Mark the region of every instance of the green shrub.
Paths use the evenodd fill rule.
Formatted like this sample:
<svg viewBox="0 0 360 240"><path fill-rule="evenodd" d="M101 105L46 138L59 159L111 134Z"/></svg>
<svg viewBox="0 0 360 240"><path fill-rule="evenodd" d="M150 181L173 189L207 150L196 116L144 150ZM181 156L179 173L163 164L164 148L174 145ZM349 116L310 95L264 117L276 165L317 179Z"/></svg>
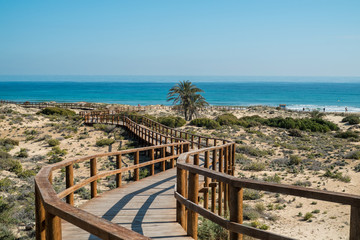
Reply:
<svg viewBox="0 0 360 240"><path fill-rule="evenodd" d="M228 238L228 231L217 224L207 219L200 216L199 218L198 237L199 240L227 240Z"/></svg>
<svg viewBox="0 0 360 240"><path fill-rule="evenodd" d="M250 146L244 145L238 145L236 148L236 152L246 154L251 156L260 157L273 154L272 153L272 151L261 150Z"/></svg>
<svg viewBox="0 0 360 240"><path fill-rule="evenodd" d="M356 133L351 131L347 131L345 132L340 132L336 134L335 135L336 138L341 138L346 139L350 138L357 139L359 138L359 135Z"/></svg>
<svg viewBox="0 0 360 240"><path fill-rule="evenodd" d="M303 217L304 221L309 221L313 216L313 214L309 212L307 212L304 217L304 219Z"/></svg>
<svg viewBox="0 0 360 240"><path fill-rule="evenodd" d="M40 113L45 115L49 115L66 116L74 116L77 114L74 111L67 109L56 107L48 107L43 109L38 113Z"/></svg>
<svg viewBox="0 0 360 240"><path fill-rule="evenodd" d="M28 150L25 148L21 148L19 152L17 153L17 157L22 158L27 158L28 156Z"/></svg>
<svg viewBox="0 0 360 240"><path fill-rule="evenodd" d="M100 147L104 146L108 146L114 143L115 141L114 139L108 138L104 138L106 139L101 139L96 141L96 146Z"/></svg>
<svg viewBox="0 0 360 240"><path fill-rule="evenodd" d="M280 183L281 181L281 177L277 174L272 175L274 176L265 176L263 179L264 181L269 182Z"/></svg>
<svg viewBox="0 0 360 240"><path fill-rule="evenodd" d="M7 177L0 180L0 192L7 192L11 189L12 189L15 184L15 182L14 182Z"/></svg>
<svg viewBox="0 0 360 240"><path fill-rule="evenodd" d="M219 127L220 127L220 125L217 121L207 118L197 118L199 119L195 119L190 122L190 125L194 125L200 127L205 127L209 129L215 129Z"/></svg>
<svg viewBox="0 0 360 240"><path fill-rule="evenodd" d="M359 124L360 122L360 117L355 115L352 115L348 116L342 119L342 122L347 122L351 125Z"/></svg>
<svg viewBox="0 0 360 240"><path fill-rule="evenodd" d="M225 113L227 114L223 114L217 117L216 120L220 125L234 125L238 124L238 120L237 117L230 113Z"/></svg>
<svg viewBox="0 0 360 240"><path fill-rule="evenodd" d="M313 132L323 132L334 131L339 129L337 125L331 122L321 119L308 118L298 119L294 119L289 117L285 118L279 117L275 117L277 118L271 118L264 121L265 124L269 126L282 128L291 129L309 130Z"/></svg>
<svg viewBox="0 0 360 240"><path fill-rule="evenodd" d="M165 116L167 117L161 117L157 118L157 121L162 124L172 128L181 127L185 125L186 123L186 122L183 118L179 117L169 116Z"/></svg>
<svg viewBox="0 0 360 240"><path fill-rule="evenodd" d="M49 139L47 142L49 145L50 146L54 147L55 146L59 145L60 143L60 141L56 139Z"/></svg>
<svg viewBox="0 0 360 240"><path fill-rule="evenodd" d="M289 132L289 136L298 137L302 137L302 134L300 130L296 129L291 129L287 132Z"/></svg>
<svg viewBox="0 0 360 240"><path fill-rule="evenodd" d="M299 156L295 155L290 155L290 158L289 165L299 165L302 161L302 160Z"/></svg>
<svg viewBox="0 0 360 240"><path fill-rule="evenodd" d="M60 149L60 147L56 146L54 147L53 147L51 151L47 154L48 156L57 155L63 156L67 154L67 151L64 149Z"/></svg>
<svg viewBox="0 0 360 240"><path fill-rule="evenodd" d="M247 187L243 192L243 199L246 200L255 200L259 199L264 195L259 191L251 189L247 189Z"/></svg>
<svg viewBox="0 0 360 240"><path fill-rule="evenodd" d="M253 162L249 164L244 166L243 169L243 170L256 171L261 171L265 170L266 166L265 163L259 162Z"/></svg>
<svg viewBox="0 0 360 240"><path fill-rule="evenodd" d="M360 152L359 150L357 151L352 151L348 153L345 157L347 159L351 159L360 160Z"/></svg>
<svg viewBox="0 0 360 240"><path fill-rule="evenodd" d="M9 151L15 147L13 146L17 146L19 145L19 141L17 140L12 139L8 138L4 138L6 139L0 139L0 151L5 151L5 152Z"/></svg>
<svg viewBox="0 0 360 240"><path fill-rule="evenodd" d="M332 173L330 169L327 169L324 175L322 176L328 177L339 180L340 181L345 182L347 183L351 181L351 180L350 176L345 175L344 177L341 172L339 172L336 170L333 172Z"/></svg>

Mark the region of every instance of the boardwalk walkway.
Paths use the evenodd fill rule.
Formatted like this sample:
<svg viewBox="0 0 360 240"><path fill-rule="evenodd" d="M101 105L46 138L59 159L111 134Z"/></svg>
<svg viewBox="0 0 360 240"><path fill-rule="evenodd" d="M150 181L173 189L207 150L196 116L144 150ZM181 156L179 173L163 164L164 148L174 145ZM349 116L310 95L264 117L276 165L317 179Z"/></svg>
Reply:
<svg viewBox="0 0 360 240"><path fill-rule="evenodd" d="M137 232L153 239L193 239L185 235L185 231L176 221L176 201L174 197L174 186L176 178L176 169L174 168L139 181L127 184L121 187L102 194L98 197L91 199L79 208ZM63 222L63 239L99 239L95 236L91 236L88 232L66 222Z"/></svg>

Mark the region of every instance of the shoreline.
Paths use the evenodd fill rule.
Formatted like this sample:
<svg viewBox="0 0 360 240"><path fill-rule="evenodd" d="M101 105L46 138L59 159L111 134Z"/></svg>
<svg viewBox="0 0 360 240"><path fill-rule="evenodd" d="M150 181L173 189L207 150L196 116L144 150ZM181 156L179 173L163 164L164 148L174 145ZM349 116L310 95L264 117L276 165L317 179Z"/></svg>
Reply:
<svg viewBox="0 0 360 240"><path fill-rule="evenodd" d="M99 106L103 105L108 106L114 106L119 105L119 106L142 107L160 106L167 107L172 107L172 104L150 104L146 105L136 104L127 104L104 102L90 102L80 101L76 102L70 101L54 101L50 100L46 101L22 101L4 100L0 99L0 104L12 104L21 105L25 106L27 104L31 105L32 104L73 104L83 106L89 105L90 104L95 106ZM306 112L317 111L332 114L330 113L337 114L341 113L348 114L350 113L355 114L360 113L360 107L344 106L327 105L327 106L300 104L289 105L285 104L286 106L284 110L290 111L301 112ZM253 105L210 105L205 108L229 108L229 110L240 109L244 109L257 107L272 108L279 108L280 104L276 105L255 104ZM347 111L344 109L347 108Z"/></svg>

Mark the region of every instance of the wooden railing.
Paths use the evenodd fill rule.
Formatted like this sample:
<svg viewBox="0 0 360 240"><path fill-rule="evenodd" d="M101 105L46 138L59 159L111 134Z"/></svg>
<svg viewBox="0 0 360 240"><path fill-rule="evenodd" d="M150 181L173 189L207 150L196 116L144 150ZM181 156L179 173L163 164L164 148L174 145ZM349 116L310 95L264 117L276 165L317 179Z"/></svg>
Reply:
<svg viewBox="0 0 360 240"><path fill-rule="evenodd" d="M74 192L84 186L90 184L91 199L97 195L97 180L109 176L116 175L116 187L121 187L122 181L122 174L129 171L133 171L133 177L134 181L139 181L139 169L150 165L150 175L155 174L154 164L161 164L160 171L165 171L168 164L172 169L175 165L175 162L181 153L189 150L189 143L180 139L169 137L164 138L162 134L156 133L126 118L120 123L127 128L133 136L137 137L140 143L147 145L158 144L153 146L100 154L60 162L42 168L35 178L36 218L36 239L61 239L61 219L63 219L103 239L148 239L148 238L118 225L74 207ZM66 174L66 189L57 194L52 186L52 174L54 170L65 168ZM81 182L74 185L74 164L83 162L90 161L90 176ZM99 172L97 166L98 158L116 156L116 169ZM133 165L125 167L122 166L121 159L126 154L134 154L134 160ZM146 153L150 158L150 161L140 163L140 153ZM66 203L60 200L66 197Z"/></svg>
<svg viewBox="0 0 360 240"><path fill-rule="evenodd" d="M37 108L56 107L67 108L76 109L80 109L91 110L96 108L97 107L96 104L88 103L83 103L85 104L79 103L60 103L40 102L31 102L25 101L27 102L22 102L10 101L0 100L0 104L14 104L19 105L23 107L30 108Z"/></svg>
<svg viewBox="0 0 360 240"><path fill-rule="evenodd" d="M261 181L237 178L226 173L227 171L226 163L229 156L231 147L234 143L228 143L221 146L210 147L181 154L177 162L177 184L175 194L177 201L177 220L187 232L191 236L197 240L197 224L198 214L216 223L230 231L230 239L242 239L242 234L262 239L293 239L287 237L244 225L243 224L243 189L246 188L291 195L337 203L351 205L350 234L350 240L360 240L360 196L349 194L326 191L289 185L270 183ZM212 167L200 167L198 159L203 155L208 162L208 158L211 154ZM199 193L206 193L211 191L211 196L209 201L209 194L204 195L203 205L199 205L198 198ZM204 187L200 187L199 176L202 176L205 180ZM224 211L229 213L229 220L223 217ZM193 164L189 163L189 159L193 159Z"/></svg>
<svg viewBox="0 0 360 240"><path fill-rule="evenodd" d="M190 236L197 240L197 232L198 214L216 223L230 231L230 239L242 239L242 234L262 239L293 239L284 236L243 225L243 216L242 212L243 202L243 189L247 188L291 195L351 205L350 240L360 240L360 196L319 190L280 184L269 183L254 180L240 179L233 176L235 171L235 143L225 139L209 138L170 128L144 117L134 116L126 117L107 112L98 112L93 114L83 113L85 123L90 124L98 123L122 125L128 128L132 135L145 145L154 145L150 147L128 150L135 154L134 159L138 159L137 155L142 151L150 151L150 156L153 156L153 151L160 151L161 158L143 163L139 163L127 168L122 168L102 173L92 170L90 177L81 183L73 186L71 180L72 164L83 161L90 160L90 166L96 165L97 155L60 163L43 168L36 177L37 221L37 231L40 235L38 239L43 239L46 232L49 239L59 239L59 217L89 232L102 238L127 239L146 239L144 237L121 227L71 206L74 191L87 184L91 184L92 189L96 188L96 180L103 177L122 173L123 171L134 170L134 179L137 179L139 168L153 164L157 161L162 162L170 160L173 168L177 156L177 181L174 195L177 201L177 220ZM51 187L51 171L65 167L67 172L67 189L57 195ZM100 156L120 156L126 152L122 151L114 153L109 153ZM203 203L198 202L199 194L203 194ZM69 204L64 203L59 199L66 197ZM229 213L229 220L224 217L224 213ZM165 147L170 150L160 150ZM161 169L165 171L163 163ZM122 184L117 182L117 187ZM92 195L97 194L92 190ZM194 149L188 152L190 148Z"/></svg>

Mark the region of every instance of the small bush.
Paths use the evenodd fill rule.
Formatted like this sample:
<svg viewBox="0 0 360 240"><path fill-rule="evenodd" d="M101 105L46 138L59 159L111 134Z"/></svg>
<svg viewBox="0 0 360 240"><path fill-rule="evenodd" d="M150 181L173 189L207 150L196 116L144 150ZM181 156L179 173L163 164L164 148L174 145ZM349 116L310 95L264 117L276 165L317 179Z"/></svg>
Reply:
<svg viewBox="0 0 360 240"><path fill-rule="evenodd" d="M67 109L56 107L48 107L43 109L38 113L40 113L45 115L49 115L66 116L74 116L77 114L74 111Z"/></svg>
<svg viewBox="0 0 360 240"><path fill-rule="evenodd" d="M313 216L313 214L309 212L307 212L304 217L303 220L305 221L309 221Z"/></svg>
<svg viewBox="0 0 360 240"><path fill-rule="evenodd" d="M290 155L290 158L289 165L299 165L302 161L300 157L296 155Z"/></svg>
<svg viewBox="0 0 360 240"><path fill-rule="evenodd" d="M217 224L207 219L200 216L199 218L198 237L199 240L227 240L228 238L228 231Z"/></svg>
<svg viewBox="0 0 360 240"><path fill-rule="evenodd" d="M299 180L297 181L292 185L306 187L310 187L312 185L310 181L301 181Z"/></svg>
<svg viewBox="0 0 360 240"><path fill-rule="evenodd" d="M50 146L54 147L55 146L59 145L60 143L60 141L56 139L49 139L47 142L49 145Z"/></svg>
<svg viewBox="0 0 360 240"><path fill-rule="evenodd" d="M16 156L20 158L27 158L28 156L28 150L25 148L21 148L19 152L18 152Z"/></svg>
<svg viewBox="0 0 360 240"><path fill-rule="evenodd" d="M302 137L302 134L300 130L296 129L291 129L287 132L289 132L289 136L298 137Z"/></svg>
<svg viewBox="0 0 360 240"><path fill-rule="evenodd" d="M281 177L277 174L272 175L274 176L267 176L263 178L264 181L269 182L280 183L281 181Z"/></svg>
<svg viewBox="0 0 360 240"><path fill-rule="evenodd" d="M161 117L157 118L157 121L162 124L172 128L181 127L185 125L186 123L186 121L182 118L180 117L169 116L165 117Z"/></svg>
<svg viewBox="0 0 360 240"><path fill-rule="evenodd" d="M261 150L250 146L242 145L238 145L236 148L236 152L246 154L251 156L260 157L273 154L272 153L272 151Z"/></svg>
<svg viewBox="0 0 360 240"><path fill-rule="evenodd" d="M245 189L243 192L243 199L246 200L255 200L259 199L264 195L259 191L251 189Z"/></svg>
<svg viewBox="0 0 360 240"><path fill-rule="evenodd" d="M360 122L360 117L355 115L352 115L348 116L342 119L342 122L347 122L351 125L359 124Z"/></svg>
<svg viewBox="0 0 360 240"><path fill-rule="evenodd" d="M226 113L228 114L223 114L217 117L216 120L220 125L235 125L239 122L238 121L237 117L230 113Z"/></svg>
<svg viewBox="0 0 360 240"><path fill-rule="evenodd" d="M261 171L265 170L266 166L265 163L259 162L253 162L249 164L244 166L243 169L243 170L256 171Z"/></svg>
<svg viewBox="0 0 360 240"><path fill-rule="evenodd" d="M340 132L336 134L335 135L336 138L350 139L348 138L358 139L359 137L360 136L356 133L351 131L347 131L345 132Z"/></svg>
<svg viewBox="0 0 360 240"><path fill-rule="evenodd" d="M324 175L322 176L328 177L339 180L343 182L346 182L347 183L351 181L351 180L350 176L345 175L344 177L342 174L342 173L337 171L337 170L333 172L332 173L330 169L327 169Z"/></svg>
<svg viewBox="0 0 360 240"><path fill-rule="evenodd" d="M348 153L345 157L347 159L351 159L360 160L360 151L352 151Z"/></svg>
<svg viewBox="0 0 360 240"><path fill-rule="evenodd" d="M221 126L220 125L218 122L208 118L199 118L191 121L190 124L193 125L200 127L205 127L209 129L215 129Z"/></svg>
<svg viewBox="0 0 360 240"><path fill-rule="evenodd" d="M101 139L96 141L96 146L100 147L112 145L115 141L114 139L108 138L104 138L106 139Z"/></svg>

